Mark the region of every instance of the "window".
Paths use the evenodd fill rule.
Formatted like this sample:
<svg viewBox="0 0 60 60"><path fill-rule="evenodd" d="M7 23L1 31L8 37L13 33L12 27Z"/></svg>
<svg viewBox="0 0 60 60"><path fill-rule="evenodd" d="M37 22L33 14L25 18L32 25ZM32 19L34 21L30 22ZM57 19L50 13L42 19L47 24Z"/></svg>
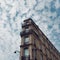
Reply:
<svg viewBox="0 0 60 60"><path fill-rule="evenodd" d="M29 37L26 37L24 41L25 44L29 42Z"/></svg>
<svg viewBox="0 0 60 60"><path fill-rule="evenodd" d="M46 53L46 48L43 44L42 46L42 50L45 55Z"/></svg>
<svg viewBox="0 0 60 60"><path fill-rule="evenodd" d="M42 45L40 43L39 49L42 49Z"/></svg>
<svg viewBox="0 0 60 60"><path fill-rule="evenodd" d="M29 56L29 52L28 48L25 48L24 51L24 56L27 57Z"/></svg>
<svg viewBox="0 0 60 60"><path fill-rule="evenodd" d="M25 29L29 29L29 26L26 26Z"/></svg>
<svg viewBox="0 0 60 60"><path fill-rule="evenodd" d="M40 56L40 60L43 60L43 55L41 54Z"/></svg>
<svg viewBox="0 0 60 60"><path fill-rule="evenodd" d="M33 51L34 60L36 57L36 52L35 48L31 51Z"/></svg>
<svg viewBox="0 0 60 60"><path fill-rule="evenodd" d="M36 50L36 48L33 48L32 50L33 54L33 58L35 59L32 60L37 60L36 55L37 55Z"/></svg>

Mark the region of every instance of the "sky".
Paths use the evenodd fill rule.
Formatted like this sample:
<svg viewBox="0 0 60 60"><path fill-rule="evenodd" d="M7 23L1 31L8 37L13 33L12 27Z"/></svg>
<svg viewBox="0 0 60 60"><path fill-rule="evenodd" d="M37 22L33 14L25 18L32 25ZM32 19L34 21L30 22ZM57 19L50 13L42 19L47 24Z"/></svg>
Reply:
<svg viewBox="0 0 60 60"><path fill-rule="evenodd" d="M42 31L48 38L52 43L58 50L59 52L60 50L60 0L0 0L0 60L19 60L19 52L17 52L15 55L14 51L17 51L15 50L20 51L20 45L21 39L20 35L21 29L22 31L21 25L23 21L24 20L28 18L32 18L33 20L39 27Z"/></svg>

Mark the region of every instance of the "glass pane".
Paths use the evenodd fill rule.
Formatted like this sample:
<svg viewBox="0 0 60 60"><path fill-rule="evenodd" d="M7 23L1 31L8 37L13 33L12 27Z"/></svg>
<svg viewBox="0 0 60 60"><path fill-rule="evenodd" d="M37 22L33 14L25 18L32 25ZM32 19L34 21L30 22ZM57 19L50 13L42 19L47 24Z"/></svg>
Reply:
<svg viewBox="0 0 60 60"><path fill-rule="evenodd" d="M42 49L42 46L40 44L39 49Z"/></svg>
<svg viewBox="0 0 60 60"><path fill-rule="evenodd" d="M29 52L28 49L24 49L24 54L25 56L29 56Z"/></svg>
<svg viewBox="0 0 60 60"><path fill-rule="evenodd" d="M41 54L40 56L40 60L43 60L43 55Z"/></svg>
<svg viewBox="0 0 60 60"><path fill-rule="evenodd" d="M28 43L29 42L29 38L25 38L25 43Z"/></svg>

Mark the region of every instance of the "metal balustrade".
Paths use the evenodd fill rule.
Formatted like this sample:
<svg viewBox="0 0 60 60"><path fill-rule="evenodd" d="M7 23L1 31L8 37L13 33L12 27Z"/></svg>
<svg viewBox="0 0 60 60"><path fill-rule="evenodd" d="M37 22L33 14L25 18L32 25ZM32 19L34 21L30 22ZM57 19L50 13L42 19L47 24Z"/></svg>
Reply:
<svg viewBox="0 0 60 60"><path fill-rule="evenodd" d="M30 60L30 56L23 56L22 55L21 60Z"/></svg>

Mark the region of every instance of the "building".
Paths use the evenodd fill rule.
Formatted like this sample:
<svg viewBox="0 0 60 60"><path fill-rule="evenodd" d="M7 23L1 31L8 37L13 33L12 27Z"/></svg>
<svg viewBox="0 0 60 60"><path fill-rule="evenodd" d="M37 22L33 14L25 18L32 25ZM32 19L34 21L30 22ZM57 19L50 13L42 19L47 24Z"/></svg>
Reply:
<svg viewBox="0 0 60 60"><path fill-rule="evenodd" d="M22 32L20 33L21 37L21 41L20 50L20 60L60 60L60 53L58 51L49 40L39 28L34 22L33 20L29 18L29 19L24 20L23 24L22 25Z"/></svg>

